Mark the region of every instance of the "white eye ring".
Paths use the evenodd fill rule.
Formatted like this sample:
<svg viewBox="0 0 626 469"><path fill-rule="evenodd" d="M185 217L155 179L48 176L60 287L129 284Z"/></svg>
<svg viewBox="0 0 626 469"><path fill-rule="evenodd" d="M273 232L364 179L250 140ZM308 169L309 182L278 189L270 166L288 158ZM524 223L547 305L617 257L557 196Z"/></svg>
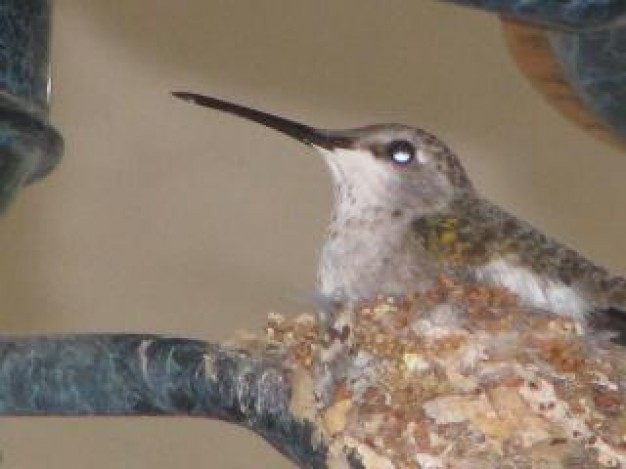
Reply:
<svg viewBox="0 0 626 469"><path fill-rule="evenodd" d="M393 161L399 164L404 164L408 163L413 159L413 155L409 152L403 150L399 150L395 152L392 154Z"/></svg>

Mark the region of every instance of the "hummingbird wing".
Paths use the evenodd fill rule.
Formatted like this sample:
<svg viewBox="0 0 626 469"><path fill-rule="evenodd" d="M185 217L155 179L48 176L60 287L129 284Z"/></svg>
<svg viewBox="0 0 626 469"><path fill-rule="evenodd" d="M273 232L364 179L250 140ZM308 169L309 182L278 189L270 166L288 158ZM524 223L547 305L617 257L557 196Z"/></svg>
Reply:
<svg viewBox="0 0 626 469"><path fill-rule="evenodd" d="M444 270L507 288L517 294L525 303L561 314L587 319L590 326L599 330L607 330L617 334L616 342L626 345L626 279L612 275L605 269L595 264L572 249L545 235L539 230L484 199L473 196L466 196L451 203L445 210L415 219L412 226L412 234L423 247L443 264Z"/></svg>

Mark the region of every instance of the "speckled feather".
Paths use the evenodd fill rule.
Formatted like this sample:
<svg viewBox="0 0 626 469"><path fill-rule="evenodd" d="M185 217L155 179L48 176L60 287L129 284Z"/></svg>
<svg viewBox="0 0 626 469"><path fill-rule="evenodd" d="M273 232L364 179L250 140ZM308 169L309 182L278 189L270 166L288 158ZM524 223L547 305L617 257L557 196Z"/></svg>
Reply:
<svg viewBox="0 0 626 469"><path fill-rule="evenodd" d="M626 279L612 275L605 269L588 260L572 249L547 236L528 223L516 218L499 207L481 198L467 196L456 200L441 211L414 220L412 234L417 242L439 259L447 269L454 271L464 270L468 273L498 259L509 258L511 262L552 280L581 290L593 298L592 302L604 307L626 307Z"/></svg>

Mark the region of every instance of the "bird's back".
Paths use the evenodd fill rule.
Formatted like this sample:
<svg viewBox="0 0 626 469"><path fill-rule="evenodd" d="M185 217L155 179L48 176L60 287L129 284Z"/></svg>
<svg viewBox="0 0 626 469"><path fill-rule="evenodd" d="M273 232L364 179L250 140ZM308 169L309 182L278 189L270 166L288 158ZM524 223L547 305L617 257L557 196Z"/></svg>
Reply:
<svg viewBox="0 0 626 469"><path fill-rule="evenodd" d="M446 271L481 281L500 285L513 291L526 303L561 314L573 316L580 319L587 318L591 326L616 331L623 335L621 339L626 345L626 279L611 274L605 269L590 261L574 250L543 234L540 230L508 213L497 206L477 196L466 196L449 204L444 210L415 219L412 226L412 235L428 252L439 260Z"/></svg>

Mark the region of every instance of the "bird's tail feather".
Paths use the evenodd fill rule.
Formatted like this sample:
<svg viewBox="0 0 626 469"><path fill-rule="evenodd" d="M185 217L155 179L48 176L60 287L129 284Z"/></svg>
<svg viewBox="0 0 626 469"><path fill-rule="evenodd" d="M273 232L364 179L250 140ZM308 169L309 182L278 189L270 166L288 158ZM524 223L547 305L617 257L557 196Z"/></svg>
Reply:
<svg viewBox="0 0 626 469"><path fill-rule="evenodd" d="M594 329L601 331L609 332L612 342L626 346L626 310L614 307L610 307L596 312L589 318L589 325Z"/></svg>

